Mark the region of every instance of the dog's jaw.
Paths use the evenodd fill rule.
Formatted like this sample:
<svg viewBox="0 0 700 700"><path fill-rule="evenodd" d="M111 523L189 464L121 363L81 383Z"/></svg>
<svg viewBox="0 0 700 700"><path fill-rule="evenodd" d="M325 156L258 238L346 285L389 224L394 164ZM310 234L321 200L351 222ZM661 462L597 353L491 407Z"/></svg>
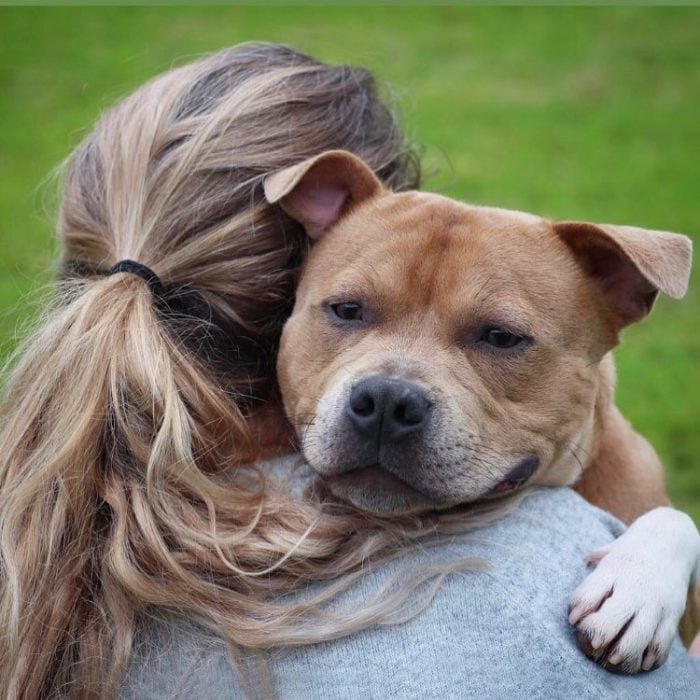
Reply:
<svg viewBox="0 0 700 700"><path fill-rule="evenodd" d="M419 513L449 507L434 502L402 480L380 467L372 466L324 478L325 483L333 495L342 500L346 500L362 510L380 514L404 514Z"/></svg>

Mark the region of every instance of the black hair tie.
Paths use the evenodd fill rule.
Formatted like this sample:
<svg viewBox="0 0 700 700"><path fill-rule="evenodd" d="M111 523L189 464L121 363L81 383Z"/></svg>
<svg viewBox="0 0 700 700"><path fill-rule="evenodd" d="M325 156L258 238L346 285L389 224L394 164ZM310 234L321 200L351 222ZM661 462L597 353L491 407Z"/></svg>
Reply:
<svg viewBox="0 0 700 700"><path fill-rule="evenodd" d="M126 273L134 274L143 279L148 285L152 293L156 296L161 296L163 292L163 286L160 279L156 273L148 267L133 260L126 259L118 262L109 270L109 274Z"/></svg>

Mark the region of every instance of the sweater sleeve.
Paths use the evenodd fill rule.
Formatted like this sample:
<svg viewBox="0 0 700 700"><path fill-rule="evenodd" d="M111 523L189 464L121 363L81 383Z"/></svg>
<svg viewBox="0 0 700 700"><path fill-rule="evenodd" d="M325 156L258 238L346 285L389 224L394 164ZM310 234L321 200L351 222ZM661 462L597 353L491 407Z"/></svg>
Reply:
<svg viewBox="0 0 700 700"><path fill-rule="evenodd" d="M583 559L590 550L608 543L624 530L613 517L589 505L569 489L535 489L514 511L497 522L464 536L445 538L435 547L413 551L367 574L337 601L338 607L352 610L391 577L440 560L477 556L490 561L489 570L460 573L447 578L429 607L405 624L364 631L332 642L271 652L267 659L271 680L278 698L348 700L356 698L514 698L662 698L696 699L700 690L698 675L678 639L667 662L660 670L634 676L617 676L603 670L581 654L566 619L568 597L587 572ZM242 698L223 643L187 621L161 620L141 629L141 641L123 689L123 698Z"/></svg>

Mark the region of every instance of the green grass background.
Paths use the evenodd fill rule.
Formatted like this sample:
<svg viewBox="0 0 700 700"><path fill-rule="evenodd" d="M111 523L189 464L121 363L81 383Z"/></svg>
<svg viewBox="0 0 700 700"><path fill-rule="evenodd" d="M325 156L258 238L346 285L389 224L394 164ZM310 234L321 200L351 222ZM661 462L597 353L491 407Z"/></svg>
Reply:
<svg viewBox="0 0 700 700"><path fill-rule="evenodd" d="M69 152L105 107L152 75L198 55L245 40L283 41L328 61L364 64L394 86L408 131L423 147L431 176L425 186L470 201L528 210L553 217L634 224L698 235L700 227L700 8L503 8L237 7L0 8L0 14L0 338L5 355L41 303L40 289L51 280L55 248L50 235L56 188L46 177ZM627 331L617 355L620 406L635 426L651 440L665 461L673 500L700 521L700 282L695 278L684 302L660 301L651 319Z"/></svg>

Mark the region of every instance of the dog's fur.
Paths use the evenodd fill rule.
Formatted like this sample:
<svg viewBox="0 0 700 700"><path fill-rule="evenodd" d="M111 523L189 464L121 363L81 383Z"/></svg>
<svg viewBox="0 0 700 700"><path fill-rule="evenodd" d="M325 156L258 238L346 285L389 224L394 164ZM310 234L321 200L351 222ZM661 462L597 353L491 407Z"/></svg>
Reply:
<svg viewBox="0 0 700 700"><path fill-rule="evenodd" d="M277 372L287 412L297 430L304 455L336 495L370 511L399 512L446 508L534 484L574 486L583 496L629 523L644 514L611 548L590 555L597 567L573 596L570 621L577 626L584 649L607 666L633 672L663 663L684 606L685 595L700 558L700 539L690 519L668 507L660 462L649 444L630 427L613 404L614 372L610 354L623 327L648 315L658 291L677 298L686 292L691 256L690 240L672 233L578 222L553 222L522 212L466 205L431 193L390 193L357 157L335 150L273 175L265 182L266 195L302 223L315 243L304 266L295 307L282 336ZM388 401L394 413L378 415L375 403ZM366 410L374 421L366 430ZM505 339L512 347L494 346Z"/></svg>

